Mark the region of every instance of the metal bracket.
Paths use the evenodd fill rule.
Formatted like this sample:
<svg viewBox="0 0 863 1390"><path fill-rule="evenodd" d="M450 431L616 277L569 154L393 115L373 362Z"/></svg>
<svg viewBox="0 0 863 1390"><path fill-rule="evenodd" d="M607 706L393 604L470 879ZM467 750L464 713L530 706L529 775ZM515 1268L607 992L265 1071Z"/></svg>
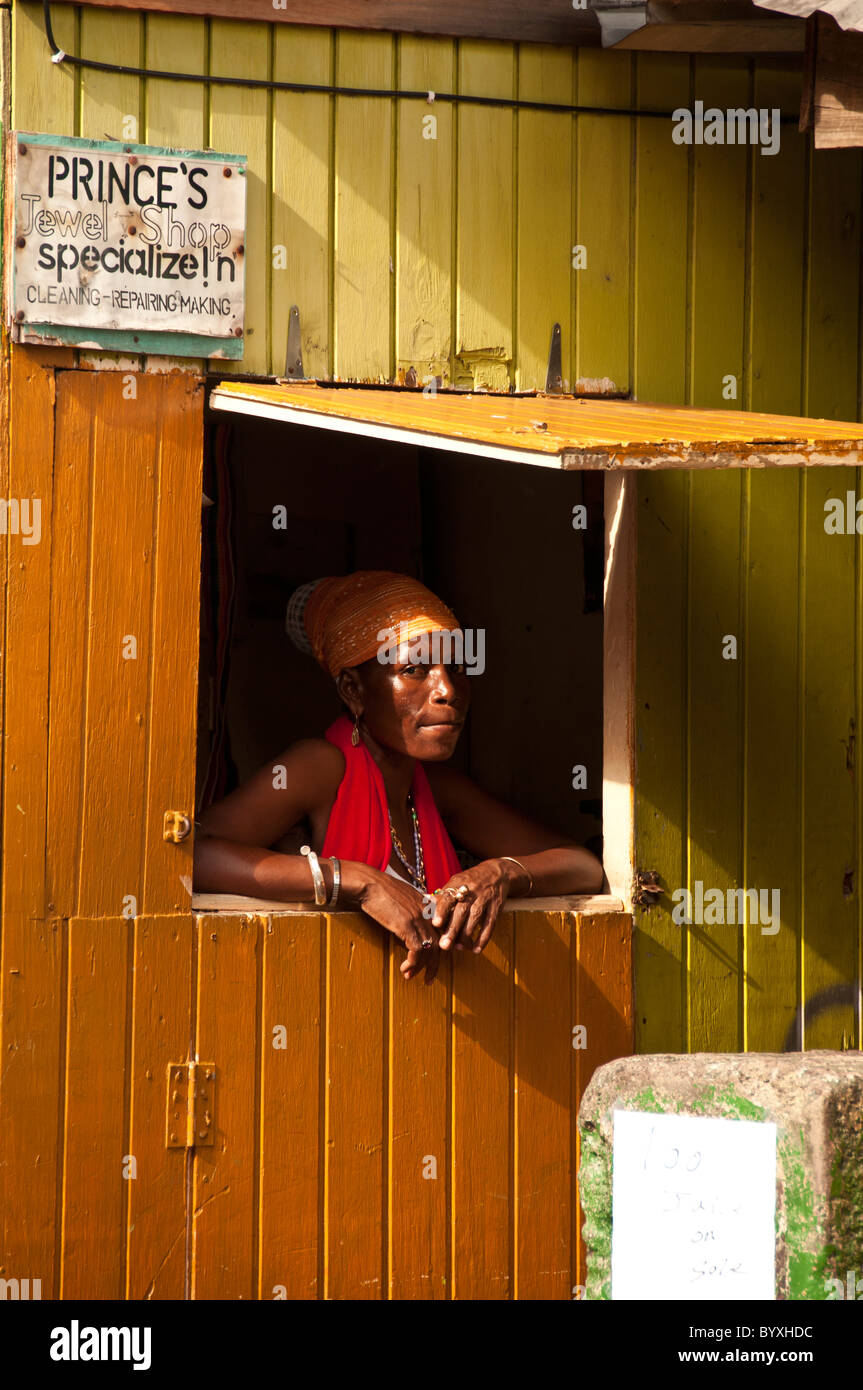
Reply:
<svg viewBox="0 0 863 1390"><path fill-rule="evenodd" d="M180 843L190 835L192 823L189 815L173 810L169 810L164 813L163 824L163 840L174 843Z"/></svg>
<svg viewBox="0 0 863 1390"><path fill-rule="evenodd" d="M561 328L559 323L553 324L549 354L545 390L546 394L563 394L563 389L561 345Z"/></svg>
<svg viewBox="0 0 863 1390"><path fill-rule="evenodd" d="M213 1063L185 1062L167 1065L166 1148L185 1148L214 1146L214 1112L216 1069Z"/></svg>
<svg viewBox="0 0 863 1390"><path fill-rule="evenodd" d="M297 305L293 305L290 310L287 345L285 372L285 378L292 380L305 380L302 356L299 310Z"/></svg>
<svg viewBox="0 0 863 1390"><path fill-rule="evenodd" d="M645 3L627 3L627 0L617 0L616 4L594 6L594 12L600 26L602 48L613 47L647 24L649 6Z"/></svg>
<svg viewBox="0 0 863 1390"><path fill-rule="evenodd" d="M662 895L665 891L659 881L659 871L647 870L636 870L633 899L635 903L640 906L649 908L655 905L655 899Z"/></svg>

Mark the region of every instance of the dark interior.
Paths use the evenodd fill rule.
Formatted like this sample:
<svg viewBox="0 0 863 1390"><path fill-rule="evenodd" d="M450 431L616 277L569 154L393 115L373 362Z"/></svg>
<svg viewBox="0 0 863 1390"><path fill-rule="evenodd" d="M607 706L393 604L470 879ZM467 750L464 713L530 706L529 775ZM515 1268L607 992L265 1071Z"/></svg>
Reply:
<svg viewBox="0 0 863 1390"><path fill-rule="evenodd" d="M485 671L471 677L473 706L454 760L489 791L601 853L603 476L391 443L309 427L212 413L208 426L202 518L202 607L198 734L197 801L199 813L299 737L320 736L341 710L332 681L313 659L298 650L285 632L285 610L292 590L308 580L358 569L390 569L415 574L450 605L464 627L485 629ZM572 771L577 763L587 767L587 788L574 790ZM573 506L587 507L587 529L573 529Z"/></svg>

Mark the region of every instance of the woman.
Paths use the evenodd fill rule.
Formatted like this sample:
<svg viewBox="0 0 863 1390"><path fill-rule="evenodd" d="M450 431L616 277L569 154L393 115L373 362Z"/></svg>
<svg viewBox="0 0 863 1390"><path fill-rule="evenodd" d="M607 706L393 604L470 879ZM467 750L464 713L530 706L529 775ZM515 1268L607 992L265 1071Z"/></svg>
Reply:
<svg viewBox="0 0 863 1390"><path fill-rule="evenodd" d="M464 667L442 659L452 652L439 634L461 634L454 614L418 580L388 572L365 571L313 585L301 617L307 646L332 677L346 710L321 737L299 741L201 817L194 863L196 892L223 892L360 909L400 939L408 951L400 971L407 980L424 969L428 985L437 974L440 950L485 948L506 897L595 892L601 888L604 870L593 854L491 797L461 772L446 766L466 719L471 684ZM299 856L268 848L305 820L309 841ZM462 870L448 832L481 862Z"/></svg>

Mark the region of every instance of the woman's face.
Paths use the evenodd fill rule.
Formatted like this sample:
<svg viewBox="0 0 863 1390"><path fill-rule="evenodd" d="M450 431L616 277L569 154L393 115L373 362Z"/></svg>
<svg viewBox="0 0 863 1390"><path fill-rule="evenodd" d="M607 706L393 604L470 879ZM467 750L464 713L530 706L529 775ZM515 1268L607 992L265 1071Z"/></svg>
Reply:
<svg viewBox="0 0 863 1390"><path fill-rule="evenodd" d="M375 657L357 667L356 698L349 700L354 710L360 708L362 724L379 744L422 761L444 761L454 752L470 704L470 684L464 665L410 662L405 648L398 652L399 660L382 664ZM343 694L349 697L349 686Z"/></svg>

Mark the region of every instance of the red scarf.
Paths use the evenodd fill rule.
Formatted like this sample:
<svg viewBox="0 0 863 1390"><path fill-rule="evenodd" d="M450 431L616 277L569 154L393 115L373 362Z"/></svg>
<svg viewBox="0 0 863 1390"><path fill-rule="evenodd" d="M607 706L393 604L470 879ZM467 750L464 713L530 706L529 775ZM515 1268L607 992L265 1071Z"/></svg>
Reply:
<svg viewBox="0 0 863 1390"><path fill-rule="evenodd" d="M382 774L362 740L355 746L351 743L352 721L344 713L326 730L325 737L343 752L346 766L329 819L322 854L365 863L384 872L391 858L392 849L386 792ZM452 843L435 804L428 780L421 763L416 762L414 769L411 792L418 819L427 885L430 892L443 886L460 868Z"/></svg>

